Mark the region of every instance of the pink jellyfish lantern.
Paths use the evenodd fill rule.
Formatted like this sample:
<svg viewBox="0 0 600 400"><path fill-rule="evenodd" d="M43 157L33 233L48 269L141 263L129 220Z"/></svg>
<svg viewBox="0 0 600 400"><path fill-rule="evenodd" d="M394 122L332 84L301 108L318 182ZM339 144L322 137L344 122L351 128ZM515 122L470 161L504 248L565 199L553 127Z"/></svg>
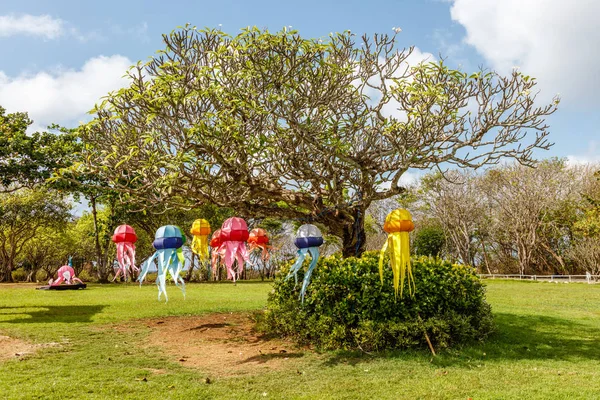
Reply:
<svg viewBox="0 0 600 400"><path fill-rule="evenodd" d="M113 279L113 283L122 273L126 281L128 271L132 273L134 271L138 272L139 270L135 264L135 252L136 254L135 243L137 240L137 236L134 229L128 225L120 225L115 230L112 240L116 245L117 253L117 259L119 267Z"/></svg>
<svg viewBox="0 0 600 400"><path fill-rule="evenodd" d="M249 261L249 256L246 245L249 235L247 225L244 219L236 217L232 217L224 221L222 226L220 235L221 245L219 249L221 254L224 254L224 261L227 269L228 279L233 279L234 283L237 277L239 277L243 270L245 261ZM237 272L232 268L236 258L238 262Z"/></svg>
<svg viewBox="0 0 600 400"><path fill-rule="evenodd" d="M84 284L81 280L75 276L75 272L73 268L68 265L64 265L58 269L57 274L58 276L56 280L50 280L49 283L50 286L59 286L64 282L68 285L74 284L76 282L80 284Z"/></svg>

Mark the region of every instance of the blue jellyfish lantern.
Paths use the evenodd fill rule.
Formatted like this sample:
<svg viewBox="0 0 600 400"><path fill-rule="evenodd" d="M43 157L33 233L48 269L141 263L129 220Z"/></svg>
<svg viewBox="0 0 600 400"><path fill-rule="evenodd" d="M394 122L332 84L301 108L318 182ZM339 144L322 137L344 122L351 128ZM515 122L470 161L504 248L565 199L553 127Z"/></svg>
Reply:
<svg viewBox="0 0 600 400"><path fill-rule="evenodd" d="M141 285L147 273L152 262L157 258L158 268L158 274L156 282L159 291L157 300L161 300L161 294L165 294L165 300L168 301L166 289L166 280L167 272L169 272L176 286L180 287L185 299L185 284L183 278L179 276L185 263L182 247L186 239L179 227L172 225L167 225L159 228L155 235L153 246L157 251L142 264L142 271L138 280Z"/></svg>
<svg viewBox="0 0 600 400"><path fill-rule="evenodd" d="M298 229L295 244L298 249L298 257L291 269L286 279L290 279L293 274L297 284L297 273L302 266L307 254L310 253L312 259L308 269L305 273L300 293L300 298L303 302L307 286L309 285L312 273L317 264L320 253L318 247L322 245L324 241L321 232L315 225L309 224L304 224Z"/></svg>

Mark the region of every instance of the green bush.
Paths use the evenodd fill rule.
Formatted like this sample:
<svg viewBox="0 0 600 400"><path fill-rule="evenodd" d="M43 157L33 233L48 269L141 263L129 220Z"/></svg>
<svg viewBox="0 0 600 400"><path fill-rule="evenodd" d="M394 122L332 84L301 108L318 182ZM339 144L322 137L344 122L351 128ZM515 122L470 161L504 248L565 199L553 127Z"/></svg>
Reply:
<svg viewBox="0 0 600 400"><path fill-rule="evenodd" d="M80 279L84 282L88 282L89 283L93 282L97 282L98 279L96 274L92 272L93 273L91 273L86 270L81 270L77 276Z"/></svg>
<svg viewBox="0 0 600 400"><path fill-rule="evenodd" d="M36 282L46 282L50 279L47 272L41 269L37 271L35 277Z"/></svg>
<svg viewBox="0 0 600 400"><path fill-rule="evenodd" d="M23 268L19 268L14 270L10 273L14 282L25 282L27 279L28 274L26 270Z"/></svg>
<svg viewBox="0 0 600 400"><path fill-rule="evenodd" d="M445 245L445 235L443 229L438 226L427 226L420 229L415 233L415 237L413 243L413 247L415 250L415 254L419 256L431 256L436 257L440 256Z"/></svg>
<svg viewBox="0 0 600 400"><path fill-rule="evenodd" d="M364 253L362 258L348 258L330 257L320 260L308 287L304 304L298 299L300 284L295 285L294 279L284 280L290 266L285 267L276 278L273 290L269 296L267 309L264 314L259 316L258 327L265 332L290 337L303 344L311 344L324 349L351 349L360 348L366 351L405 348L416 348L426 346L425 331L436 348L444 348L474 340L483 340L494 329L490 306L485 301L484 287L472 268L429 257L413 258L413 271L416 288L414 296L410 296L405 285L404 296L396 298L393 289L391 268L386 264L383 287L380 282L377 252ZM299 281L303 278L299 272Z"/></svg>

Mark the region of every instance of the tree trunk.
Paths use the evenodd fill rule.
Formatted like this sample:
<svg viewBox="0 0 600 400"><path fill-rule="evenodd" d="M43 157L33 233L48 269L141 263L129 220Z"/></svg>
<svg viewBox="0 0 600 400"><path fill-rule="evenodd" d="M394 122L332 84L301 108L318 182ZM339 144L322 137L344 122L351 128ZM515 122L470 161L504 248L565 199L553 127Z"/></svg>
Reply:
<svg viewBox="0 0 600 400"><path fill-rule="evenodd" d="M354 223L350 224L344 225L342 238L343 242L342 253L344 258L353 257L360 257L364 252L366 248L366 234L364 224L364 210L356 209L354 214L355 216Z"/></svg>
<svg viewBox="0 0 600 400"><path fill-rule="evenodd" d="M194 268L196 256L196 254L192 252L191 257L191 262L186 275L185 281L188 282L192 279L192 276ZM200 263L198 270L200 271L202 269L200 268L201 264Z"/></svg>
<svg viewBox="0 0 600 400"><path fill-rule="evenodd" d="M7 265L3 271L0 279L1 282L5 282L9 283L13 282L12 275L11 273L13 268Z"/></svg>
<svg viewBox="0 0 600 400"><path fill-rule="evenodd" d="M108 273L105 268L104 263L104 259L100 243L99 234L99 230L97 218L96 196L90 196L90 203L92 210L94 229L95 244L97 264L97 274L100 283L108 283Z"/></svg>

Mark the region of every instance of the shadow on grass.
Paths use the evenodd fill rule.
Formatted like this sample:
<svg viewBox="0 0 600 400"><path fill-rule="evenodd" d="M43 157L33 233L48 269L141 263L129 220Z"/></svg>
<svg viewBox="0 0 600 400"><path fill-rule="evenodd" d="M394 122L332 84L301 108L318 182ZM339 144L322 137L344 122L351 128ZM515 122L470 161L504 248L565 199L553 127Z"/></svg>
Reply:
<svg viewBox="0 0 600 400"><path fill-rule="evenodd" d="M352 365L386 359L399 359L430 362L439 366L456 366L473 367L484 362L498 362L526 360L564 360L571 361L600 359L600 330L592 324L585 324L570 320L547 316L521 315L506 313L496 313L495 318L497 327L496 332L483 343L475 343L452 349L438 351L437 357L433 357L424 345L423 350L392 351L369 353L354 351L342 351L331 354L324 362L325 367L340 364Z"/></svg>
<svg viewBox="0 0 600 400"><path fill-rule="evenodd" d="M188 331L197 330L204 331L208 329L216 329L228 327L233 326L232 324L228 323L207 323L198 326L187 329Z"/></svg>
<svg viewBox="0 0 600 400"><path fill-rule="evenodd" d="M4 307L0 309L0 324L9 323L71 323L92 322L92 317L104 309L107 305L70 305L68 306L38 306ZM3 318L14 315L15 318L8 320Z"/></svg>
<svg viewBox="0 0 600 400"><path fill-rule="evenodd" d="M598 327L591 324L586 324L571 320L547 316L529 315L518 315L507 313L499 313L495 315L497 327L496 333L483 344L464 347L458 352L462 355L456 358L470 357L488 361L499 360L521 360L528 359L533 360L546 359L574 361L578 359L587 359L596 360L600 358L600 340Z"/></svg>
<svg viewBox="0 0 600 400"><path fill-rule="evenodd" d="M248 358L244 360L239 362L239 364L243 364L252 362L256 362L260 364L266 363L272 360L279 359L300 358L304 357L304 353L289 353L279 353L261 354L254 356Z"/></svg>

